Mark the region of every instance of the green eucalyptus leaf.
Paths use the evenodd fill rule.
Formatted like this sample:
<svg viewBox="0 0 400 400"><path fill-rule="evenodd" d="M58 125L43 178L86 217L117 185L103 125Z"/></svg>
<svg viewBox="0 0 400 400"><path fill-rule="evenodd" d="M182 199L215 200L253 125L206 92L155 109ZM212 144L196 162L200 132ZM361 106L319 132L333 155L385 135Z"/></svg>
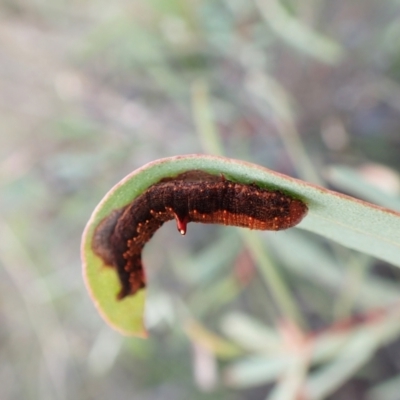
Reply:
<svg viewBox="0 0 400 400"><path fill-rule="evenodd" d="M86 227L82 240L82 256L85 280L89 291L101 315L114 327L121 332L128 335L146 336L143 319L145 300L145 289L120 301L116 297L120 287L117 275L113 269L104 265L102 260L92 251L93 234L98 224L114 210L126 206L149 187L166 177L172 177L189 170L201 170L209 173L223 176L227 179L248 184L255 183L261 187L281 190L306 202L310 211L298 227L324 236L350 248L379 258L400 267L400 214L390 210L367 203L281 174L247 162L221 157L202 155L184 155L157 160L131 173L109 191L94 211Z"/></svg>

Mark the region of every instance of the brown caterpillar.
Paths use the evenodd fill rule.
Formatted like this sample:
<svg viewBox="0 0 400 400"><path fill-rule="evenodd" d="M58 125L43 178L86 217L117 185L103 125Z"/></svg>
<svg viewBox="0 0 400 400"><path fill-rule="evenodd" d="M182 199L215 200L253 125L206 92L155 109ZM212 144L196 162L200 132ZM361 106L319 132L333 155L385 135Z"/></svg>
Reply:
<svg viewBox="0 0 400 400"><path fill-rule="evenodd" d="M146 282L141 257L142 249L164 222L175 219L179 233L185 235L188 222L214 223L263 230L283 230L297 225L307 213L308 209L304 203L285 194L278 190L269 190L260 188L254 184L247 185L226 180L223 176L214 175L201 171L190 171L173 178L167 178L151 186L143 193L122 209L114 211L99 224L95 231L92 244L93 251L102 258L105 264L116 268L122 287L118 295L119 299L132 295L145 286Z"/></svg>

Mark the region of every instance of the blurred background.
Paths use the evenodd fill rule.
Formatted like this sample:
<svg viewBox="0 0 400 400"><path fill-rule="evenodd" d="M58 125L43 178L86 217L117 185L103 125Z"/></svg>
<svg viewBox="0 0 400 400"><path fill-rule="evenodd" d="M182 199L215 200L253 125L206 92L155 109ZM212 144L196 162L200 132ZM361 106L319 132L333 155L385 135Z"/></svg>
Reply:
<svg viewBox="0 0 400 400"><path fill-rule="evenodd" d="M264 254L257 259L239 229L191 224L185 239L178 235L172 223L166 224L146 247L145 258L150 280L147 317L151 335L148 341L123 337L102 322L87 293L81 276L80 237L93 209L110 188L132 170L158 158L189 153L219 154L254 162L283 173L337 190L400 211L400 2L396 0L375 1L271 0L104 0L47 1L3 0L0 4L0 390L0 399L173 399L300 399L277 384L288 376L300 380L304 399L398 400L400 396L400 321L371 317L400 300L399 269L296 229L278 234L259 233ZM301 365L294 374L292 361L314 337L323 337L324 356ZM295 309L297 323L287 320L266 276L271 267L279 277L272 284L285 288L286 299ZM340 339L325 340L324 333L339 325Z"/></svg>

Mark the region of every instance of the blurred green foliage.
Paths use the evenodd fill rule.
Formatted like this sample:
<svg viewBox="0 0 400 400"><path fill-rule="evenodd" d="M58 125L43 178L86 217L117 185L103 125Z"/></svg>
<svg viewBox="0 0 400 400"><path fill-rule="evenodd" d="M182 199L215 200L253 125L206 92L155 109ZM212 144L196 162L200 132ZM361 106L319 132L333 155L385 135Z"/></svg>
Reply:
<svg viewBox="0 0 400 400"><path fill-rule="evenodd" d="M123 338L103 323L90 301L83 284L79 254L80 236L90 213L108 189L130 171L154 159L177 154L216 151L209 134L216 134L226 156L245 159L294 176L370 199L372 185L382 192L382 204L397 204L399 196L400 142L400 17L398 1L301 1L233 0L35 1L15 0L0 3L0 188L0 346L0 398L5 399L265 399L276 399L296 387L296 379L307 367L297 364L287 371L291 386L274 388L264 371L267 350L255 345L258 340L273 347L290 330L281 328L275 304L236 229L192 225L183 243L173 226L164 226L144 252L151 270L148 315L152 337L147 341ZM368 312L397 303L399 290L399 270L299 232L289 232L282 237L260 234L272 263L276 264L300 309L308 331L327 328L360 311ZM366 326L347 330L347 348L359 355L343 377L336 372L344 352L337 351L337 359L306 384L316 398L325 389L333 400L352 399L385 400L398 399L400 341L387 333L396 326L390 317L378 321L372 335ZM183 322L189 317L242 350L233 360L218 359L220 342L212 340L199 328L189 330ZM349 168L356 192L343 174L332 174L332 167ZM249 376L250 381L233 380L237 364ZM243 317L232 326L243 327L237 332L228 323L238 312ZM254 386L249 385L255 376L265 376Z"/></svg>

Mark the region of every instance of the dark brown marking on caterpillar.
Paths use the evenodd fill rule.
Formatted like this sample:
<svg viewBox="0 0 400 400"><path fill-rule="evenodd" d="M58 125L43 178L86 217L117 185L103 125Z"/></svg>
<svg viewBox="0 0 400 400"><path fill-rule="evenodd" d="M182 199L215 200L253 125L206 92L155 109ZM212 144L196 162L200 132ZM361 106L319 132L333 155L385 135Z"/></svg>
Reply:
<svg viewBox="0 0 400 400"><path fill-rule="evenodd" d="M115 211L101 221L95 231L92 244L93 251L100 257L106 265L116 268L122 287L118 295L119 299L132 295L145 286L146 282L141 257L142 249L164 222L175 219L179 233L185 235L188 222L214 223L263 230L283 230L297 225L307 213L308 207L301 201L291 197L278 190L263 189L253 184L248 185L227 180L223 175L219 176L195 170L187 172L172 178L166 178L151 186L124 208Z"/></svg>

